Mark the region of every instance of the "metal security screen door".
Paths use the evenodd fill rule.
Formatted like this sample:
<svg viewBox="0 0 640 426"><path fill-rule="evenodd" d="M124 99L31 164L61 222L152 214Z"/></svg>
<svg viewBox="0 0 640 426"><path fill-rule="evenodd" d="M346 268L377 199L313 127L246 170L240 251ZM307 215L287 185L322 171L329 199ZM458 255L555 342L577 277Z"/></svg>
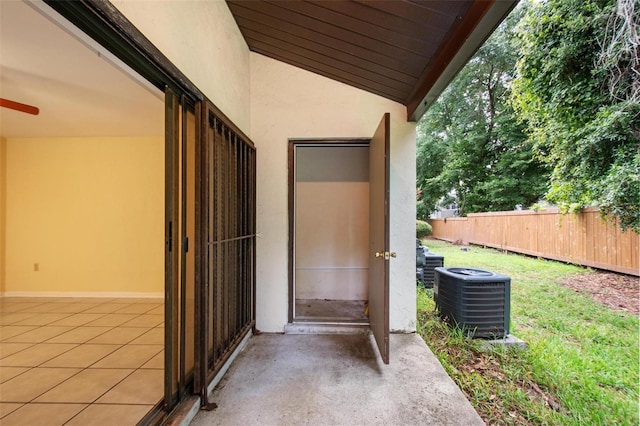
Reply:
<svg viewBox="0 0 640 426"><path fill-rule="evenodd" d="M206 404L207 387L255 323L255 308L256 178L256 151L252 142L222 119L211 104L206 103L205 118L201 124L205 145L201 163L203 172L205 192L202 199L202 215L203 233L206 237L203 249L202 277L206 282L200 312L202 323L200 328L202 377L202 397Z"/></svg>
<svg viewBox="0 0 640 426"><path fill-rule="evenodd" d="M170 410L192 393L200 394L205 406L210 383L254 325L255 263L255 153L254 144L233 126L221 118L213 105L207 102L191 102L183 96L179 97L170 88L166 88L166 189L165 306L165 407Z"/></svg>
<svg viewBox="0 0 640 426"><path fill-rule="evenodd" d="M389 251L389 196L390 132L389 128L390 120L390 114L386 112L370 142L369 151L370 205L370 226L369 275L369 317L370 325L382 358L385 364L389 364L389 263L390 257L396 254Z"/></svg>

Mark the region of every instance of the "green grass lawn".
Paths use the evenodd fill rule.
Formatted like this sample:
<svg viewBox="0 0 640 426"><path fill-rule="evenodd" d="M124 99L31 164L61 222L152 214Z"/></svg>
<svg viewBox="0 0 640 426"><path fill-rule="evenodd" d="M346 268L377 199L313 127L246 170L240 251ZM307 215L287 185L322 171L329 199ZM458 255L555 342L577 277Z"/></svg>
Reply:
<svg viewBox="0 0 640 426"><path fill-rule="evenodd" d="M465 338L460 332L444 326L435 313L431 290L418 289L418 331L485 420L490 424L639 425L639 321L637 316L621 311L614 311L559 284L567 275L592 272L585 268L472 246L465 252L458 246L435 240L424 242L430 251L444 256L444 266L477 267L506 275L511 278L511 333L527 342L528 348L522 351L499 349L481 352L477 340Z"/></svg>

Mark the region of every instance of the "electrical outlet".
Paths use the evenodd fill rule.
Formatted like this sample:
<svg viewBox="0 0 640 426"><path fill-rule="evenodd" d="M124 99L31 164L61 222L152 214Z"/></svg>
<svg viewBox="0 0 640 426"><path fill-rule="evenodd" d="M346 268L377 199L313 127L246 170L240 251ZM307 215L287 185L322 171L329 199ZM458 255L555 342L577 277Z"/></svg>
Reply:
<svg viewBox="0 0 640 426"><path fill-rule="evenodd" d="M39 263L34 263L34 265L33 270L37 272L38 270L39 272Z"/></svg>

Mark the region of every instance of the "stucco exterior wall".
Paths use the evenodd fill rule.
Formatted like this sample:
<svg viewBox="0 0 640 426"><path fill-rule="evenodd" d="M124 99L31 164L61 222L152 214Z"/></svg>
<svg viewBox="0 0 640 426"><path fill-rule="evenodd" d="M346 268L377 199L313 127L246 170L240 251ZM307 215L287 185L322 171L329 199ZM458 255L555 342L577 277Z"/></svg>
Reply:
<svg viewBox="0 0 640 426"><path fill-rule="evenodd" d="M304 138L371 137L385 112L391 112L391 250L397 252L397 258L390 262L390 327L392 331L414 331L416 319L415 292L415 124L406 122L406 109L403 105L251 52L251 133L258 150L257 226L259 235L257 246L257 329L268 332L281 332L288 319L288 168L287 147L289 138Z"/></svg>
<svg viewBox="0 0 640 426"><path fill-rule="evenodd" d="M250 85L249 50L224 0L204 1L190 0L166 1L112 0L110 1L165 55L226 115L244 132L250 136Z"/></svg>
<svg viewBox="0 0 640 426"><path fill-rule="evenodd" d="M264 332L281 332L287 322L288 292L287 142L289 138L316 137L371 137L385 112L391 112L392 161L391 168L391 248L399 256L391 261L391 304L390 325L392 330L415 331L415 280L414 276L415 194L415 125L406 121L406 108L402 105L372 94L250 52L225 3L221 0L206 2L191 0L165 2L130 0L112 0L113 4L238 126L253 139L258 149L258 178L257 327Z"/></svg>

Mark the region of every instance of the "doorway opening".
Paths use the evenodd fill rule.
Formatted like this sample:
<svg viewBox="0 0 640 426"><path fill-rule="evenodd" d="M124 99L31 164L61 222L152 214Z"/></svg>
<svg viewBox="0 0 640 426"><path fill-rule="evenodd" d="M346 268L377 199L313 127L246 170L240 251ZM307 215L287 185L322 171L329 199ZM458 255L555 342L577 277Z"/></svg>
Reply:
<svg viewBox="0 0 640 426"><path fill-rule="evenodd" d="M336 332L359 332L370 328L384 363L389 364L389 260L397 255L389 249L390 196L390 113L385 113L371 138L324 140L290 140L288 147L289 173L289 319L285 332L297 333ZM340 330L330 331L336 325Z"/></svg>
<svg viewBox="0 0 640 426"><path fill-rule="evenodd" d="M9 415L24 422L24 411L33 408L52 423L52 404L60 401L61 424L85 423L88 417L118 424L160 424L172 413L191 409L195 393L203 406L218 374L225 370L255 326L256 150L250 139L110 4L91 2L2 2L2 40L21 42L4 44L0 75L34 74L24 70L25 40L45 36L34 51L48 53L46 73L43 83L53 82L55 58L65 66L60 80L64 90L27 84L23 94L37 93L35 101L6 91L12 86L3 83L1 97L19 98L41 108L37 125L20 127L41 132L49 128L43 119L52 116L50 129L85 130L79 135L62 134L78 140L79 149L93 153L76 160L75 152L46 155L56 144L43 144L43 150L30 150L56 179L40 180L72 194L61 202L60 192L36 191L34 199L52 200L39 210L49 221L55 206L62 206L86 220L72 222L64 233L60 222L46 227L62 235L43 248L57 248L58 255L83 259L66 268L51 268L54 263L30 256L19 259L22 269L26 259L33 259L33 274L43 278L46 272L64 272L77 279L80 269L92 269L90 279L79 280L86 288L68 290L114 300L116 306L85 306L79 313L55 310L54 314L75 315L84 322L96 320L85 314L106 316L90 331L110 333L116 338L156 351L148 361L145 353L121 357L128 367L116 365L122 374L136 370L124 378L108 373L105 386L114 387L113 398L100 397L97 406L75 376L103 374L89 370L107 359L98 351L91 358L75 355L69 345L81 346L94 336L72 331L77 342L54 344L83 365L66 365L54 381L74 392L63 389L36 401L32 399L54 384L32 376L45 368L43 353L32 341L4 343L5 338L25 339L26 329L0 330L2 364L18 374L14 377L1 373L0 394L15 398L17 392L2 392L15 384L36 384L22 400L1 398L3 425ZM32 287L8 288L6 279L7 235L16 214L8 214L9 199L4 190L21 180L9 175L7 164L19 171L32 162L14 154L15 148L29 148L6 137L9 114L3 113L0 140L0 283L0 294L39 290ZM28 4L80 43L80 58L70 62L58 38L46 33L44 24L3 25L17 16L6 13L9 7L27 8ZM0 327L25 320L25 303L7 309L1 302ZM140 338L117 330L129 317L111 323L110 313L140 317L125 326L132 329L154 328ZM123 244L105 244L78 226L87 223L88 231L97 231ZM5 31L16 26L29 29L25 35L7 36ZM152 155L134 142L138 135L154 148ZM131 253L155 259L158 267L152 268ZM94 144L84 139L97 137L122 142ZM133 296L132 306L120 306L121 295ZM126 355L110 342L100 342L103 348L90 349L112 349ZM82 166L89 178L71 173ZM116 64L118 71L97 79ZM154 284L143 288L136 284L143 279ZM133 207L141 205L147 214L137 214ZM19 365L9 365L4 356L11 356ZM29 138L54 138L53 132ZM153 226L152 236L139 232ZM108 134L96 134L107 123ZM133 197L120 197L142 187ZM97 380L89 380L98 396ZM43 62L44 54L27 64ZM40 321L40 311L28 313ZM19 66L10 67L7 61L12 58ZM76 189L89 187L88 196ZM21 356L30 349L36 357ZM121 130L126 123L135 133ZM95 70L87 65L93 61L99 63ZM108 251L111 257L103 256L97 249ZM142 222L131 228L132 218ZM68 291L61 302L70 302ZM106 283L100 288L94 284L99 280ZM125 261L132 270L119 267ZM68 286L70 279L56 281ZM95 413L104 407L103 418ZM151 384L139 380L150 377ZM68 185L58 183L66 177ZM94 88L92 81L103 82ZM118 226L106 226L115 220Z"/></svg>
<svg viewBox="0 0 640 426"><path fill-rule="evenodd" d="M322 143L296 143L294 147L293 218L293 321L323 323L368 325L369 273L369 150L368 141L338 142L329 141Z"/></svg>
<svg viewBox="0 0 640 426"><path fill-rule="evenodd" d="M0 383L1 424L85 424L93 420L122 424L136 424L162 407L164 372L164 332L165 320L163 236L164 206L164 109L162 92L41 2L2 2L0 31L4 51L0 60L0 97L38 107L38 115L5 108L0 113Z"/></svg>

